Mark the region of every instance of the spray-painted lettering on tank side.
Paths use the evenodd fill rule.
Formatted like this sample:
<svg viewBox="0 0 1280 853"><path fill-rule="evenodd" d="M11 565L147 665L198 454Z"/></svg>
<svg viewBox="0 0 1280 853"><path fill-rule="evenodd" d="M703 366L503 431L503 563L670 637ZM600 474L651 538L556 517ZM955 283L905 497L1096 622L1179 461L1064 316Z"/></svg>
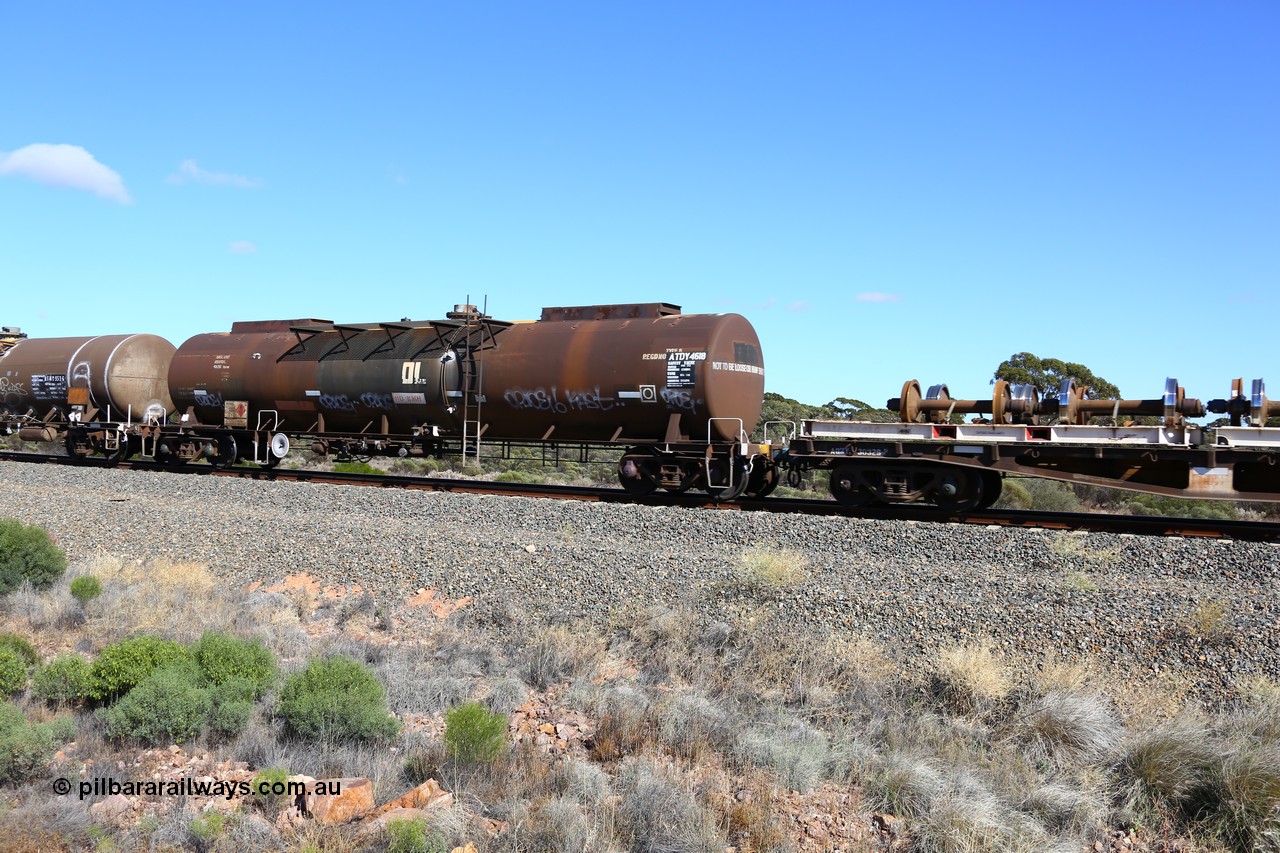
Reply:
<svg viewBox="0 0 1280 853"><path fill-rule="evenodd" d="M25 383L13 382L5 377L0 377L0 401L6 406L16 406L26 395Z"/></svg>
<svg viewBox="0 0 1280 853"><path fill-rule="evenodd" d="M564 414L571 411L607 411L626 405L613 396L602 396L599 385L589 389L564 389L562 393L555 385L549 390L543 387L533 389L509 388L503 393L504 401L511 407L518 410L544 411Z"/></svg>
<svg viewBox="0 0 1280 853"><path fill-rule="evenodd" d="M696 399L690 391L682 388L673 388L663 387L660 393L662 400L669 408L692 412L696 412L698 406L702 403L701 399Z"/></svg>
<svg viewBox="0 0 1280 853"><path fill-rule="evenodd" d="M608 411L615 407L615 397L602 397L599 386L595 386L593 390L586 390L574 391L566 390L565 394L567 402L570 408L579 411L587 410Z"/></svg>
<svg viewBox="0 0 1280 853"><path fill-rule="evenodd" d="M221 407L225 404L221 393L207 391L203 389L194 389L194 393L196 406Z"/></svg>
<svg viewBox="0 0 1280 853"><path fill-rule="evenodd" d="M505 403L516 410L547 411L558 413L564 413L569 410L568 404L560 400L554 386L549 393L545 388L528 389L512 388L505 391L503 396Z"/></svg>
<svg viewBox="0 0 1280 853"><path fill-rule="evenodd" d="M318 402L321 407L335 411L354 412L357 410L356 404L351 401L347 395L335 395L323 394L318 398Z"/></svg>
<svg viewBox="0 0 1280 853"><path fill-rule="evenodd" d="M360 398L360 402L367 407L376 409L391 410L395 408L395 402L392 394L384 394L373 392L364 392Z"/></svg>

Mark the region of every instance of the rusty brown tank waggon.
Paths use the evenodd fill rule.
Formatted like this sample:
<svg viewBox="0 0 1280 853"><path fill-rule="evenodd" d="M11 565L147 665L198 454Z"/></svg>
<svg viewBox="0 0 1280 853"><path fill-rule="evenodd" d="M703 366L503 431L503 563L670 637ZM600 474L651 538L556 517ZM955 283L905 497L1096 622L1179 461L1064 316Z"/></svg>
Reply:
<svg viewBox="0 0 1280 853"><path fill-rule="evenodd" d="M127 334L84 337L30 338L14 327L0 327L0 420L26 440L55 441L65 437L69 451L80 456L93 452L122 453L129 422L163 421L174 407L167 388L167 373L176 347L168 341L152 334Z"/></svg>
<svg viewBox="0 0 1280 853"><path fill-rule="evenodd" d="M439 454L456 444L461 453L476 453L483 442L505 441L610 443L635 446L619 463L620 480L630 490L641 493L664 487L678 491L699 485L718 498L769 491L777 481L767 453L753 452L745 439L759 417L764 388L764 366L758 337L748 320L736 314L684 315L673 304L655 303L546 308L538 321L499 321L465 304L435 321L346 324L310 319L234 323L230 332L199 335L182 344L171 363L169 382L176 408L192 424L226 428L229 453L249 442L254 457L269 462L288 451L288 436L311 436L316 450L341 453Z"/></svg>

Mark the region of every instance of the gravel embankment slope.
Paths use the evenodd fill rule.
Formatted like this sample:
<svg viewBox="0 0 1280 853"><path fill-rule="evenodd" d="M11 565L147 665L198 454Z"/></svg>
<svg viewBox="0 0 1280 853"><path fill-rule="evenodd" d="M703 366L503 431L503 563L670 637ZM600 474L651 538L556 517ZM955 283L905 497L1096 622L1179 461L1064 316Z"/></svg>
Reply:
<svg viewBox="0 0 1280 853"><path fill-rule="evenodd" d="M910 652L982 637L1011 655L1091 657L1120 677L1181 676L1207 696L1224 696L1233 682L1257 675L1280 676L1280 547L1263 544L994 529L977 527L687 510L255 481L148 472L95 470L0 462L0 514L40 525L56 535L73 559L103 552L133 558L196 560L235 584L306 571L329 583L358 585L395 600L425 586L451 598L474 597L476 611L508 606L550 619L585 618L595 622L651 604L687 604L723 619L761 607L758 597L734 584L735 557L751 545L788 547L802 552L808 560L808 579L779 593L769 604L798 626L854 632ZM1221 604L1220 637L1206 641L1183 629L1194 607L1210 601Z"/></svg>

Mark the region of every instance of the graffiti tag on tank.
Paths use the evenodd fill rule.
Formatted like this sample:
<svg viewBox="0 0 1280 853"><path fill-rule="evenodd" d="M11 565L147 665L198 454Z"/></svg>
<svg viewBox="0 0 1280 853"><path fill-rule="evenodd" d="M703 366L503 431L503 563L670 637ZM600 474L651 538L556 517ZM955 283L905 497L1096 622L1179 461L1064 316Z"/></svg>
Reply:
<svg viewBox="0 0 1280 853"><path fill-rule="evenodd" d="M691 391L681 388L673 388L665 387L661 389L660 395L664 403L671 409L691 412L696 412L698 406L702 401L694 397Z"/></svg>
<svg viewBox="0 0 1280 853"><path fill-rule="evenodd" d="M19 406L26 395L25 383L12 382L8 377L0 377L0 407L15 410Z"/></svg>
<svg viewBox="0 0 1280 853"><path fill-rule="evenodd" d="M364 392L360 398L360 402L365 406L371 408L385 410L391 410L395 408L395 402L392 394L386 394L371 392Z"/></svg>
<svg viewBox="0 0 1280 853"><path fill-rule="evenodd" d="M320 407L334 411L355 413L360 406L381 410L392 410L396 408L393 395L373 392L365 392L360 397L353 399L347 395L323 394L319 395L317 401Z"/></svg>
<svg viewBox="0 0 1280 853"><path fill-rule="evenodd" d="M356 412L356 404L349 399L347 395L338 395L322 394L318 399L319 405L324 408L336 411L351 412Z"/></svg>
<svg viewBox="0 0 1280 853"><path fill-rule="evenodd" d="M509 388L503 393L504 401L511 407L518 410L539 411L558 413L589 411L609 411L616 407L625 406L614 397L602 395L599 386L589 389L576 390L572 389L559 390L555 385L549 390L543 387L533 389Z"/></svg>
<svg viewBox="0 0 1280 853"><path fill-rule="evenodd" d="M225 404L221 393L217 393L209 392L203 389L195 389L193 393L195 397L195 404L199 406L221 407Z"/></svg>

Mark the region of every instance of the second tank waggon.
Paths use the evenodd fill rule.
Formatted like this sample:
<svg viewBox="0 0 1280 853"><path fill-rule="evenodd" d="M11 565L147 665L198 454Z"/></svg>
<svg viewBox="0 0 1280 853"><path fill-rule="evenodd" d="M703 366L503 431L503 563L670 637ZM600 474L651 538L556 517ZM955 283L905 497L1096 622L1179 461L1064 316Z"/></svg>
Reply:
<svg viewBox="0 0 1280 853"><path fill-rule="evenodd" d="M173 358L168 380L180 418L193 427L192 438L178 447L180 457L249 455L270 465L288 450L288 436L310 436L316 450L339 453L439 453L453 442L471 454L485 441L590 442L635 445L620 462L619 477L628 490L640 493L663 487L679 491L700 484L718 498L772 487L775 480L761 473L774 467L766 452L752 452L745 439L760 415L765 370L759 340L749 321L737 314L687 315L665 303L546 308L537 321L499 321L468 305L458 305L441 320L348 324L312 319L234 323L230 332L199 335L182 344ZM197 426L222 428L221 443L202 447Z"/></svg>

